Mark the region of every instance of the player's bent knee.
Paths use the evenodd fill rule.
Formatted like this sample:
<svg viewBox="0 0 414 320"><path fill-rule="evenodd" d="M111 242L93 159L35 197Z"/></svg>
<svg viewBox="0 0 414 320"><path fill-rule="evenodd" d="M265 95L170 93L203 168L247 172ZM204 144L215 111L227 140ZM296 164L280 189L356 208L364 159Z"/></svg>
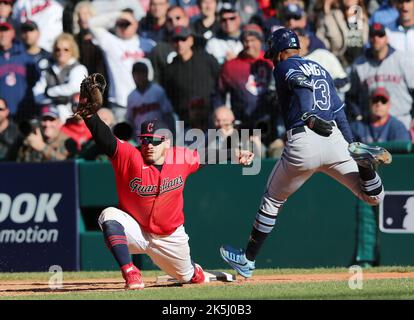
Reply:
<svg viewBox="0 0 414 320"><path fill-rule="evenodd" d="M184 272L175 272L175 274L173 275L176 280L177 280L181 283L186 283L190 282L194 274L194 268L190 268L192 269L189 269Z"/></svg>
<svg viewBox="0 0 414 320"><path fill-rule="evenodd" d="M112 220L116 220L118 214L115 212L119 209L117 209L113 207L108 207L102 211L98 219L98 223L102 229L102 224L106 221Z"/></svg>
<svg viewBox="0 0 414 320"><path fill-rule="evenodd" d="M192 278L192 274L186 274L184 275L180 274L176 274L174 277L175 279L181 283L186 283L190 282Z"/></svg>

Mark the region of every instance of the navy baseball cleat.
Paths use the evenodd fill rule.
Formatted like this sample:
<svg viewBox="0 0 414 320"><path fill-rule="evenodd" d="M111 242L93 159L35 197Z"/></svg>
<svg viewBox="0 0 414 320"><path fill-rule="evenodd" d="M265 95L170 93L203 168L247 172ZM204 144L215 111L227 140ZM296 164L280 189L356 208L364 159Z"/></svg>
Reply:
<svg viewBox="0 0 414 320"><path fill-rule="evenodd" d="M352 158L356 161L358 165L368 168L376 167L381 164L390 164L392 161L392 157L390 153L385 149L381 147L376 147L378 146L372 147L367 145L359 142L355 142L348 145L348 150Z"/></svg>
<svg viewBox="0 0 414 320"><path fill-rule="evenodd" d="M248 278L252 276L253 271L255 268L255 261L249 261L246 257L244 251L241 249L235 249L228 245L225 245L220 248L220 253L223 259L235 270L243 277Z"/></svg>

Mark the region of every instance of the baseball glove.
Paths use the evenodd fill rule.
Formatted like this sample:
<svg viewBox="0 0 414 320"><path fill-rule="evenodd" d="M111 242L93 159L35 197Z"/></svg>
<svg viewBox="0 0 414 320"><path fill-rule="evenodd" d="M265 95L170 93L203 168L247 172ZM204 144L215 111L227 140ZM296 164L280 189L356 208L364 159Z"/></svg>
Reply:
<svg viewBox="0 0 414 320"><path fill-rule="evenodd" d="M80 94L79 103L77 108L75 114L81 116L82 118L86 118L96 113L97 110L102 106L103 102L103 95L106 85L106 81L103 75L98 73L94 73L85 78L82 82L80 88Z"/></svg>

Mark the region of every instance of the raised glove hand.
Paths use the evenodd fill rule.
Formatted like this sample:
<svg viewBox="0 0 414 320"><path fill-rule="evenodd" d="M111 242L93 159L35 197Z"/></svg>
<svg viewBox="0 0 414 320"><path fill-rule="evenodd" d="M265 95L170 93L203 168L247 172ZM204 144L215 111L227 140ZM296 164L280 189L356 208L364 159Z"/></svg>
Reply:
<svg viewBox="0 0 414 320"><path fill-rule="evenodd" d="M246 166L249 166L253 161L254 157L254 153L250 151L246 150L240 150L236 149L236 157L238 158L239 162L239 164Z"/></svg>
<svg viewBox="0 0 414 320"><path fill-rule="evenodd" d="M322 136L327 137L331 135L333 127L331 123L325 120L320 118L316 115L309 112L307 112L303 114L301 118L311 130Z"/></svg>
<svg viewBox="0 0 414 320"><path fill-rule="evenodd" d="M75 115L81 116L82 118L86 118L96 113L97 110L102 106L103 102L103 95L106 85L106 81L103 75L98 73L94 73L85 78L82 82L80 88L80 96L78 106L76 110Z"/></svg>

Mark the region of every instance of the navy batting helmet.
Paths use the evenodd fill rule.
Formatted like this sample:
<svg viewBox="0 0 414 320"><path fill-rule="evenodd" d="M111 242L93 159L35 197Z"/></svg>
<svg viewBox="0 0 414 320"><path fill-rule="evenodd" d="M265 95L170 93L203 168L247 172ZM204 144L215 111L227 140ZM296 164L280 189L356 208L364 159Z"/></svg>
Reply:
<svg viewBox="0 0 414 320"><path fill-rule="evenodd" d="M284 50L289 49L300 49L299 39L294 31L290 29L286 28L279 28L273 32L269 39L267 43L268 47L265 53L265 58L272 59L274 55Z"/></svg>

